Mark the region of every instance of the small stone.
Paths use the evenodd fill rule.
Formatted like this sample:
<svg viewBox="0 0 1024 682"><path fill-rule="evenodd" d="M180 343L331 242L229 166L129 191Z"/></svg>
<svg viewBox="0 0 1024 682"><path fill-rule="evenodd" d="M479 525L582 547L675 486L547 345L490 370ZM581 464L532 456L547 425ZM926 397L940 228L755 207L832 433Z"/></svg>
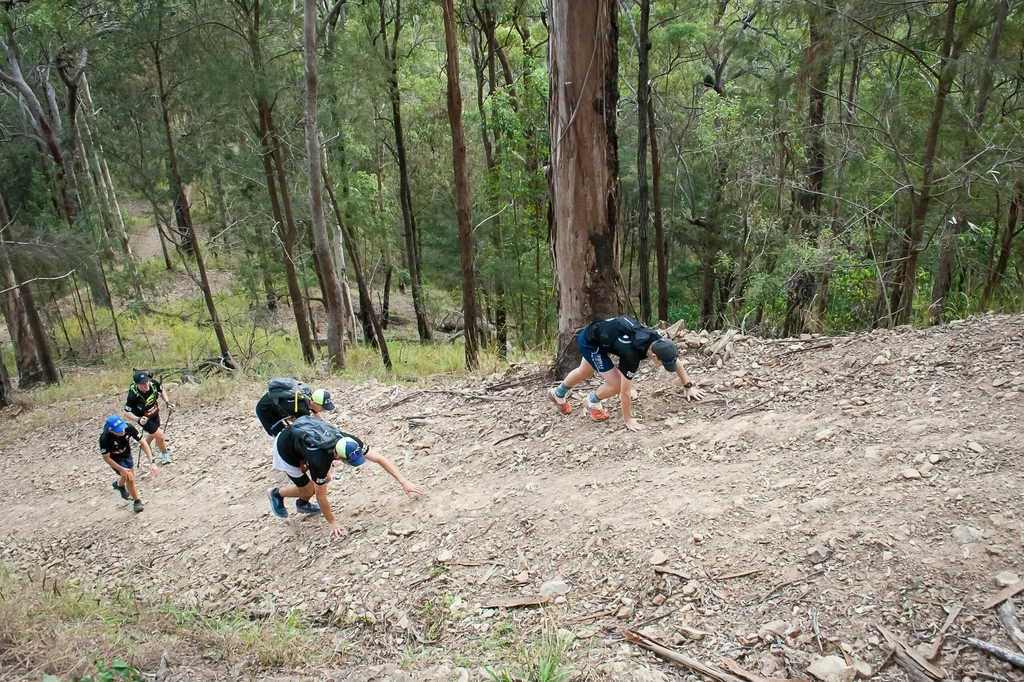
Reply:
<svg viewBox="0 0 1024 682"><path fill-rule="evenodd" d="M698 588L699 584L694 580L689 580L684 586L682 591L685 596L693 596L696 592Z"/></svg>
<svg viewBox="0 0 1024 682"><path fill-rule="evenodd" d="M657 566L666 564L668 560L668 556L661 550L657 548L652 554L649 559L649 564Z"/></svg>
<svg viewBox="0 0 1024 682"><path fill-rule="evenodd" d="M868 446L865 450L864 456L868 459L877 461L882 459L883 446Z"/></svg>
<svg viewBox="0 0 1024 682"><path fill-rule="evenodd" d="M878 355L872 360L871 364L875 366L889 364L889 359L883 355Z"/></svg>
<svg viewBox="0 0 1024 682"><path fill-rule="evenodd" d="M876 636L872 635L873 636L869 636L867 640L869 645L876 647L880 646L880 638Z"/></svg>
<svg viewBox="0 0 1024 682"><path fill-rule="evenodd" d="M832 500L826 496L809 500L799 505L798 508L801 513L807 514L818 513L826 510L832 507Z"/></svg>
<svg viewBox="0 0 1024 682"><path fill-rule="evenodd" d="M815 434L814 438L814 442L821 442L829 439L835 434L835 429L831 428L827 428L822 430Z"/></svg>
<svg viewBox="0 0 1024 682"><path fill-rule="evenodd" d="M693 541L695 544L699 544L703 542L705 538L703 534L696 532L692 536Z"/></svg>
<svg viewBox="0 0 1024 682"><path fill-rule="evenodd" d="M940 462L942 458L939 455L935 454L931 454L933 455L929 455L928 459L930 464L936 464Z"/></svg>
<svg viewBox="0 0 1024 682"><path fill-rule="evenodd" d="M1009 379L1005 377L1000 377L993 380L991 384L994 388L1002 386L1008 383Z"/></svg>
<svg viewBox="0 0 1024 682"><path fill-rule="evenodd" d="M922 478L921 472L916 469L910 468L904 468L901 472L904 478L911 480L917 480Z"/></svg>
<svg viewBox="0 0 1024 682"><path fill-rule="evenodd" d="M847 666L844 659L837 656L832 655L816 659L807 669L807 672L823 682L851 682L855 679L856 671L853 667Z"/></svg>
<svg viewBox="0 0 1024 682"><path fill-rule="evenodd" d="M996 584L1000 587L1006 587L1018 583L1020 579L1019 575L1011 571L1002 571L996 575L995 580Z"/></svg>
<svg viewBox="0 0 1024 682"><path fill-rule="evenodd" d="M540 596L550 598L566 594L570 589L568 584L563 580L558 578L542 583L540 590Z"/></svg>
<svg viewBox="0 0 1024 682"><path fill-rule="evenodd" d="M825 546L816 546L809 551L808 556L809 559L812 564L819 564L829 559L832 555L832 550Z"/></svg>
<svg viewBox="0 0 1024 682"><path fill-rule="evenodd" d="M661 606L666 602L667 598L662 594L658 594L652 599L652 603L656 606Z"/></svg>
<svg viewBox="0 0 1024 682"><path fill-rule="evenodd" d="M781 620L775 620L766 624L759 629L757 634L760 639L766 641L773 641L776 635L784 636L786 632L791 626L788 622Z"/></svg>
<svg viewBox="0 0 1024 682"><path fill-rule="evenodd" d="M970 441L967 445L968 449L969 449L979 454L983 454L985 451L984 447L974 441Z"/></svg>
<svg viewBox="0 0 1024 682"><path fill-rule="evenodd" d="M772 489L780 489L793 486L799 484L799 479L795 477L791 477L782 480L772 485Z"/></svg>
<svg viewBox="0 0 1024 682"><path fill-rule="evenodd" d="M855 671L855 677L859 679L868 679L872 676L874 671L870 665L864 661L857 659L853 659L852 666Z"/></svg>
<svg viewBox="0 0 1024 682"><path fill-rule="evenodd" d="M984 539L984 533L976 528L964 525L958 525L952 531L952 537L961 544L966 544L978 541Z"/></svg>
<svg viewBox="0 0 1024 682"><path fill-rule="evenodd" d="M621 619L628 619L632 617L635 610L633 605L625 605L620 608L616 614L616 618Z"/></svg>
<svg viewBox="0 0 1024 682"><path fill-rule="evenodd" d="M518 573L515 577L515 581L522 584L529 583L530 581L529 572L525 570Z"/></svg>
<svg viewBox="0 0 1024 682"><path fill-rule="evenodd" d="M926 463L920 467L919 471L922 476L929 476L934 469L934 465L931 463Z"/></svg>
<svg viewBox="0 0 1024 682"><path fill-rule="evenodd" d="M453 552L448 549L443 549L437 554L436 561L439 563L447 563L453 559Z"/></svg>

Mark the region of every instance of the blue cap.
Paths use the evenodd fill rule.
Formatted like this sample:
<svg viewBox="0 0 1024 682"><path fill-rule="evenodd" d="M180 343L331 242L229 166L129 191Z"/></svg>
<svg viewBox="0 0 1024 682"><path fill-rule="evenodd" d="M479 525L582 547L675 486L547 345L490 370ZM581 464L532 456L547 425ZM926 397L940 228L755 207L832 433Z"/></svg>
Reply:
<svg viewBox="0 0 1024 682"><path fill-rule="evenodd" d="M116 415L110 415L105 422L105 429L119 435L124 432L127 426L126 422L120 417Z"/></svg>
<svg viewBox="0 0 1024 682"><path fill-rule="evenodd" d="M351 438L342 438L335 446L336 453L345 459L347 463L353 466L359 466L365 462L365 452L366 448Z"/></svg>

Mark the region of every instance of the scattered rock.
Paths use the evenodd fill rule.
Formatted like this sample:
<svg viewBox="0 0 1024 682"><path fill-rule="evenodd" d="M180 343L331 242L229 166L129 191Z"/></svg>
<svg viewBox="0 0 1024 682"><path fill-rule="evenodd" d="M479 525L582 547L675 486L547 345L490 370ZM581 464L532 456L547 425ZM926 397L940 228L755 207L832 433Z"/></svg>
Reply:
<svg viewBox="0 0 1024 682"><path fill-rule="evenodd" d="M832 550L825 546L817 546L809 550L808 556L809 560L812 564L817 564L822 563L827 560L832 556Z"/></svg>
<svg viewBox="0 0 1024 682"><path fill-rule="evenodd" d="M816 433L814 437L814 442L822 442L830 439L835 433L835 429L831 428L826 428Z"/></svg>
<svg viewBox="0 0 1024 682"><path fill-rule="evenodd" d="M443 549L437 554L436 561L439 563L447 563L453 559L453 552L448 549Z"/></svg>
<svg viewBox="0 0 1024 682"><path fill-rule="evenodd" d="M904 468L901 472L902 476L906 479L913 480L917 480L922 478L921 472L916 469L912 468Z"/></svg>
<svg viewBox="0 0 1024 682"><path fill-rule="evenodd" d="M540 596L550 598L566 594L570 589L568 584L563 580L558 578L542 583L540 590Z"/></svg>
<svg viewBox="0 0 1024 682"><path fill-rule="evenodd" d="M807 669L807 672L823 682L853 682L856 675L856 670L851 666L847 666L844 659L837 656L831 655L814 660Z"/></svg>
<svg viewBox="0 0 1024 682"><path fill-rule="evenodd" d="M967 448L979 454L983 454L985 451L984 447L975 441L971 441L967 443Z"/></svg>
<svg viewBox="0 0 1024 682"><path fill-rule="evenodd" d="M657 566L666 564L668 560L668 556L660 549L656 549L652 554L649 559L649 564Z"/></svg>
<svg viewBox="0 0 1024 682"><path fill-rule="evenodd" d="M966 544L982 540L985 536L982 531L972 527L964 525L957 525L952 531L952 537L961 544Z"/></svg>
<svg viewBox="0 0 1024 682"><path fill-rule="evenodd" d="M757 634L760 639L766 641L773 641L776 635L781 636L785 636L786 632L790 628L790 624L786 621L780 620L775 620L766 624L759 629Z"/></svg>
<svg viewBox="0 0 1024 682"><path fill-rule="evenodd" d="M853 659L852 666L855 671L855 677L858 679L869 679L874 673L871 665L859 659Z"/></svg>
<svg viewBox="0 0 1024 682"><path fill-rule="evenodd" d="M995 580L996 584L1000 587L1006 587L1018 583L1020 579L1019 575L1011 571L1002 571L996 575Z"/></svg>
<svg viewBox="0 0 1024 682"><path fill-rule="evenodd" d="M798 508L801 513L808 514L818 513L826 510L832 508L832 500L828 497L820 497L818 498L814 498L798 505Z"/></svg>

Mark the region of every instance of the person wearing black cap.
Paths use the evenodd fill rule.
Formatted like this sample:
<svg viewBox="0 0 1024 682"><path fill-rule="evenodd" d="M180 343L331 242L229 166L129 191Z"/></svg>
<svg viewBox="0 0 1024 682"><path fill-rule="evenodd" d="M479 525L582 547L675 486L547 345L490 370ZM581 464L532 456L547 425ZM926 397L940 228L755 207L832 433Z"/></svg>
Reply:
<svg viewBox="0 0 1024 682"><path fill-rule="evenodd" d="M135 426L127 424L122 418L116 415L111 415L106 419L103 431L99 438L99 449L106 463L118 474L119 478L112 483L112 488L119 492L123 500L132 500L134 513L142 512L144 508L136 486L134 474L134 464L131 451L131 440L138 442L142 451L146 454L153 474L157 473L155 462L149 445Z"/></svg>
<svg viewBox="0 0 1024 682"><path fill-rule="evenodd" d="M169 412L175 412L175 405L168 400L166 392L158 381L152 377L152 373L144 370L136 370L133 375L133 384L128 391L124 412L126 420L137 424L146 432L145 441L151 445L155 441L161 455L160 464L167 464L171 462L164 433L161 427L158 398L162 398Z"/></svg>
<svg viewBox="0 0 1024 682"><path fill-rule="evenodd" d="M636 431L645 427L632 417L631 402L632 381L642 359L649 358L677 375L685 388L687 400L701 400L704 394L700 389L696 388L682 365L676 361L678 353L674 342L660 336L656 330L644 326L632 317L621 316L592 323L580 332L576 343L583 358L579 367L574 370L555 388L549 389L548 396L560 413L568 415L572 410L566 398L570 389L598 372L604 380L600 387L588 396L586 406L595 421L606 421L609 415L603 408L602 400L618 394L621 401L623 420L627 429ZM608 355L619 357L618 369Z"/></svg>

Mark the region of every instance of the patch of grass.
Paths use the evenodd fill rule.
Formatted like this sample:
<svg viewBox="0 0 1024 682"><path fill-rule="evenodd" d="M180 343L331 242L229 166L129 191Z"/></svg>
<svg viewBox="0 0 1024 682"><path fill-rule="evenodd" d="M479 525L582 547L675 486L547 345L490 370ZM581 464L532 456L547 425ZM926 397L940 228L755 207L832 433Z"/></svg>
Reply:
<svg viewBox="0 0 1024 682"><path fill-rule="evenodd" d="M309 628L294 612L286 618L252 620L241 614L217 617L175 604L153 605L127 589L97 591L52 578L41 580L0 566L0 670L27 677L54 675L64 679L104 681L143 679L127 676L130 671L155 671L164 649L178 656L208 655L231 666L244 666L247 671L314 663L319 650L329 657L333 648L320 640L322 634Z"/></svg>
<svg viewBox="0 0 1024 682"><path fill-rule="evenodd" d="M496 672L485 666L484 670L489 677L496 682L563 682L572 676L572 672L565 664L563 660L565 654L571 646L571 642L554 633L546 632L540 639L535 641L531 647L521 649L519 656L519 669L515 674L506 671Z"/></svg>

